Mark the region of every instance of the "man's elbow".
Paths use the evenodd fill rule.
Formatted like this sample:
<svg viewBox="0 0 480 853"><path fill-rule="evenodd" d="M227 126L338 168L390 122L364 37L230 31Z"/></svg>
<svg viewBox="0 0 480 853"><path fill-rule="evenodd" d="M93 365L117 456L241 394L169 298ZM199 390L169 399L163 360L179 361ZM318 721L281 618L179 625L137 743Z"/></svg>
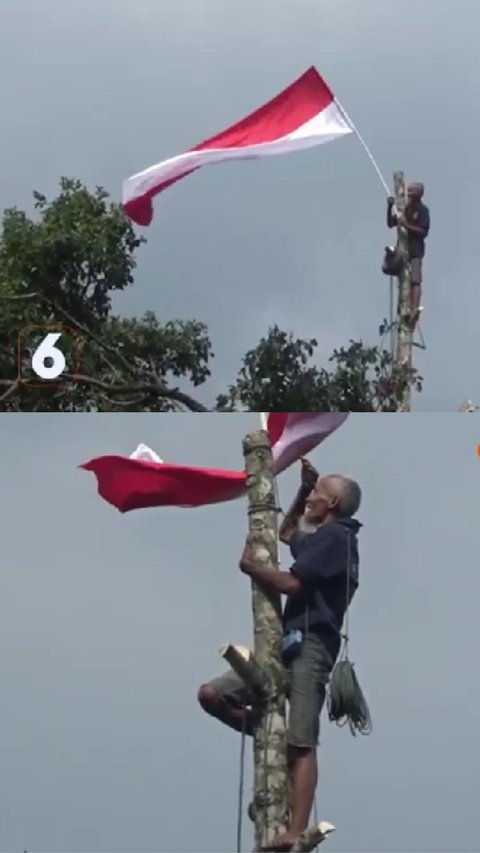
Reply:
<svg viewBox="0 0 480 853"><path fill-rule="evenodd" d="M294 574L290 574L286 590L285 588L285 593L287 596L296 595L302 588L302 584L298 577Z"/></svg>
<svg viewBox="0 0 480 853"><path fill-rule="evenodd" d="M294 531L291 529L287 529L283 532L280 528L279 535L279 540L283 543L287 545L289 545Z"/></svg>
<svg viewBox="0 0 480 853"><path fill-rule="evenodd" d="M293 524L291 520L284 520L282 524L280 524L279 531L279 540L283 543L289 545L292 537L296 529L296 524Z"/></svg>

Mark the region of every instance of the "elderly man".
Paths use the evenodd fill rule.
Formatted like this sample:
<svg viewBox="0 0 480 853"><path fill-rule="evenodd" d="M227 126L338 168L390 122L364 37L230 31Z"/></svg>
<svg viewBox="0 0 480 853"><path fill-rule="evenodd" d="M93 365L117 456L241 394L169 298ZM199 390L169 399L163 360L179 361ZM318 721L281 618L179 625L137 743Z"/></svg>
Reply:
<svg viewBox="0 0 480 853"><path fill-rule="evenodd" d="M314 799L317 782L316 746L318 742L320 714L325 700L326 687L341 646L341 632L345 611L358 585L358 551L357 536L361 524L353 518L360 505L361 491L357 483L340 475L332 475L320 478L310 463L302 462L302 485L281 526L280 539L289 544L294 562L289 571L264 568L253 560L248 541L240 562L241 571L259 583L286 596L283 618L283 657L287 673L289 708L288 733L288 754L292 785L290 823L288 832L273 842L269 850L289 851L294 840L307 826ZM231 671L200 687L198 698L204 710L235 730L252 734L254 723L253 700L237 675ZM299 529L302 518L313 532Z"/></svg>
<svg viewBox="0 0 480 853"><path fill-rule="evenodd" d="M392 212L396 200L392 197L388 197L387 208L387 224L390 229L400 224L407 228L408 236L408 247L412 273L411 282L410 324L413 329L420 315L421 307L422 268L425 251L425 240L429 233L430 227L430 216L429 209L422 201L424 193L424 185L418 182L407 185L407 202L404 215L400 218Z"/></svg>

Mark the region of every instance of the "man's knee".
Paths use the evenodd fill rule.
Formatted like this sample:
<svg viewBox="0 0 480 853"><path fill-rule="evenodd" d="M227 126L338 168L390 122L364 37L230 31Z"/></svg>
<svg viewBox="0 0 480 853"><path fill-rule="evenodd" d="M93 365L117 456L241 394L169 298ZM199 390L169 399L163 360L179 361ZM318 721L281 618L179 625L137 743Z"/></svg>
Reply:
<svg viewBox="0 0 480 853"><path fill-rule="evenodd" d="M197 696L198 701L202 708L208 713L213 714L218 707L221 701L221 697L220 694L215 687L207 683L201 685L198 691Z"/></svg>
<svg viewBox="0 0 480 853"><path fill-rule="evenodd" d="M316 754L316 748L312 746L297 746L293 744L288 743L287 748L287 760L289 768L293 767L293 766L299 759L304 757L310 754Z"/></svg>

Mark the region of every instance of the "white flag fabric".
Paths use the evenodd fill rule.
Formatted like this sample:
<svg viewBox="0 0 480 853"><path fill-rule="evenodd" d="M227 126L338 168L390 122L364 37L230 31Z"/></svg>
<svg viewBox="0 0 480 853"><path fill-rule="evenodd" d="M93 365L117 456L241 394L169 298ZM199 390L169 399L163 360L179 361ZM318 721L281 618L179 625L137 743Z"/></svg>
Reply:
<svg viewBox="0 0 480 853"><path fill-rule="evenodd" d="M153 198L172 184L204 166L231 160L253 159L298 151L329 142L354 132L353 126L335 98L332 91L313 65L300 77L268 102L235 124L198 144L185 152L158 163L124 180L122 204L124 212L138 225L146 226L151 223L153 216Z"/></svg>
<svg viewBox="0 0 480 853"><path fill-rule="evenodd" d="M131 454L129 458L134 459L142 459L144 460L163 464L163 460L150 448L144 444L139 444L135 451Z"/></svg>

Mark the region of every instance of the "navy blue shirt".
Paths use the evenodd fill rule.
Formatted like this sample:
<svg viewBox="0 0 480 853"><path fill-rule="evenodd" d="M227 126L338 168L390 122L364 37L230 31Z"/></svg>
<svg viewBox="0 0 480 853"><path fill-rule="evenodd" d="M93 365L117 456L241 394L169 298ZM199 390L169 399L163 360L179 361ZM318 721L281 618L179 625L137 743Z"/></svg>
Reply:
<svg viewBox="0 0 480 853"><path fill-rule="evenodd" d="M290 549L295 561L290 570L302 583L302 589L287 598L283 615L284 631L299 629L304 632L308 631L319 635L335 660L339 652L341 641L341 631L345 612L358 586L359 580L359 560L357 534L362 525L356 519L344 518L322 524L314 533L295 532L290 539ZM347 603L347 582L349 561L350 567L349 598ZM347 553L350 547L350 559Z"/></svg>
<svg viewBox="0 0 480 853"><path fill-rule="evenodd" d="M430 229L430 215L429 208L421 202L417 208L413 209L407 204L405 211L407 222L414 226L422 228L426 232L425 236L411 232L408 233L408 243L409 255L411 259L418 258L423 258L425 254L425 240L429 233ZM397 226L397 218L390 207L387 208L387 225L391 228Z"/></svg>

